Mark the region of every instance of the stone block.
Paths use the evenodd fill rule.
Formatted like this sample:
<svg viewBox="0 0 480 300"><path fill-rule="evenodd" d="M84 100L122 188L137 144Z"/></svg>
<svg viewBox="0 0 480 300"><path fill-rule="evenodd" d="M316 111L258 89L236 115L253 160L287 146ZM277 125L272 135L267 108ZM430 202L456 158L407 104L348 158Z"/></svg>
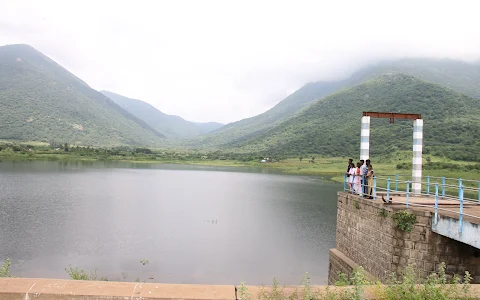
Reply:
<svg viewBox="0 0 480 300"><path fill-rule="evenodd" d="M460 257L456 256L451 256L449 260L449 263L457 265L461 264L460 263Z"/></svg>
<svg viewBox="0 0 480 300"><path fill-rule="evenodd" d="M423 253L418 251L417 250L415 257L417 259L423 261Z"/></svg>
<svg viewBox="0 0 480 300"><path fill-rule="evenodd" d="M432 257L431 253L427 252L422 252L422 260L427 261L433 261L433 255Z"/></svg>
<svg viewBox="0 0 480 300"><path fill-rule="evenodd" d="M429 224L430 226L430 222L431 218L423 216L417 216L416 220L417 222L417 223L428 226Z"/></svg>
<svg viewBox="0 0 480 300"><path fill-rule="evenodd" d="M452 246L448 245L446 245L445 248L445 253L448 255L452 254L453 251Z"/></svg>
<svg viewBox="0 0 480 300"><path fill-rule="evenodd" d="M412 249L413 247L413 245L412 241L406 240L404 243L404 247L407 249Z"/></svg>
<svg viewBox="0 0 480 300"><path fill-rule="evenodd" d="M443 253L444 249L444 246L440 244L436 244L438 245L435 245L435 252L439 253Z"/></svg>
<svg viewBox="0 0 480 300"><path fill-rule="evenodd" d="M433 263L428 262L424 262L424 270L427 272L432 272L434 271L434 267Z"/></svg>

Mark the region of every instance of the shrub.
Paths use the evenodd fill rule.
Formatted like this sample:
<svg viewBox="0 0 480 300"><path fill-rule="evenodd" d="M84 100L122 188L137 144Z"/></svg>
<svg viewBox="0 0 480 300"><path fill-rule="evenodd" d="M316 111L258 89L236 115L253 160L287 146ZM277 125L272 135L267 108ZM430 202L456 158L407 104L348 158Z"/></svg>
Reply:
<svg viewBox="0 0 480 300"><path fill-rule="evenodd" d="M406 232L411 232L413 229L414 225L416 222L416 216L408 211L404 210L405 211L401 211L395 212L392 216L392 217L395 223L396 228L399 230Z"/></svg>
<svg viewBox="0 0 480 300"><path fill-rule="evenodd" d="M0 267L0 278L5 277L11 277L11 275L9 271L11 263L10 259L6 259L6 260Z"/></svg>
<svg viewBox="0 0 480 300"><path fill-rule="evenodd" d="M96 271L90 271L90 276L85 270L74 267L69 266L69 269L65 268L65 270L69 276L71 280L85 280L98 281L96 280L103 281L108 281L108 277L98 277Z"/></svg>

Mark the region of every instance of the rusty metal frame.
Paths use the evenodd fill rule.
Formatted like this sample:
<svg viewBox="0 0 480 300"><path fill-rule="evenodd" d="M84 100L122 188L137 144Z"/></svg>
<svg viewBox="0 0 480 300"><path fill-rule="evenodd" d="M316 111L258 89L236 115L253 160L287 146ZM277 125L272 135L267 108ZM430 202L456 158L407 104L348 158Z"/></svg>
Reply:
<svg viewBox="0 0 480 300"><path fill-rule="evenodd" d="M414 120L418 119L422 119L421 114L414 114L402 113L382 112L363 112L363 116L368 116L372 118L385 118L390 119L390 123L394 123L395 118L396 119L410 119Z"/></svg>

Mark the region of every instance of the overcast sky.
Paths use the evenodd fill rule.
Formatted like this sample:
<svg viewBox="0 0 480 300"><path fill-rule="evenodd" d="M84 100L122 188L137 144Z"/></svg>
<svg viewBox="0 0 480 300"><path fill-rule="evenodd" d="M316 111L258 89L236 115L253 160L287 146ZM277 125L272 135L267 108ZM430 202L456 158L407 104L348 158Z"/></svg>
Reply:
<svg viewBox="0 0 480 300"><path fill-rule="evenodd" d="M343 78L359 67L380 59L419 56L447 57L471 60L480 58L480 5L479 1L405 1L319 1L250 1L246 0L192 1L86 1L46 1L0 0L0 45L19 43L29 44L58 62L97 90L107 90L148 102L165 113L178 115L188 120L202 122L208 121L229 122L256 115L268 109L307 82Z"/></svg>

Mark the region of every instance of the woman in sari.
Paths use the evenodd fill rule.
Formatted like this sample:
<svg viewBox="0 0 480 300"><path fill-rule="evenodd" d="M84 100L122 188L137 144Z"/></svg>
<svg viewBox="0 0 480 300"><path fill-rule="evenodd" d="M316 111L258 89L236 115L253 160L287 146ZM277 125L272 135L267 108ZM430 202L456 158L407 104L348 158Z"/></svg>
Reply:
<svg viewBox="0 0 480 300"><path fill-rule="evenodd" d="M355 194L360 195L362 195L362 183L361 185L362 180L361 167L361 163L359 162L357 162L357 167L355 168L354 185Z"/></svg>

